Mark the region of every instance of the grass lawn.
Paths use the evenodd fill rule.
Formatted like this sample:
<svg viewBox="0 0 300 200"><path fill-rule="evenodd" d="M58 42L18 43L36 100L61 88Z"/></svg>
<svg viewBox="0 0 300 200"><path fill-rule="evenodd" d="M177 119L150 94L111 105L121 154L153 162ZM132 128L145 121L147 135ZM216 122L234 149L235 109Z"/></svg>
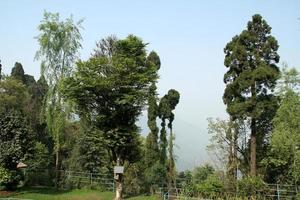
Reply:
<svg viewBox="0 0 300 200"><path fill-rule="evenodd" d="M114 196L114 193L110 192L101 192L94 190L85 189L65 190L60 190L58 191L54 189L48 188L33 188L29 189L23 189L13 193L7 194L5 196L7 195L10 197L15 198L20 198L36 200L113 200ZM155 197L145 196L140 196L136 197L128 198L125 199L132 200L157 200L159 199ZM0 193L0 198L4 196Z"/></svg>

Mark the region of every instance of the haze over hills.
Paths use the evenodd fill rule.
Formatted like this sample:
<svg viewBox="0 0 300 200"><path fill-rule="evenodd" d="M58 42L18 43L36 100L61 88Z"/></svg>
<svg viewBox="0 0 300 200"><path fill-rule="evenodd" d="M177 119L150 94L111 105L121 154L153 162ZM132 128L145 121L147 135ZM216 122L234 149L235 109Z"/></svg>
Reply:
<svg viewBox="0 0 300 200"><path fill-rule="evenodd" d="M211 161L206 151L206 147L209 143L209 136L206 130L202 128L195 125L175 116L174 125L175 140L175 144L176 166L178 171L183 171L189 169L191 169L195 167ZM140 118L139 124L141 128L141 135L146 137L149 131L147 124L147 118L145 117L146 113ZM159 126L160 121L159 118L157 121Z"/></svg>

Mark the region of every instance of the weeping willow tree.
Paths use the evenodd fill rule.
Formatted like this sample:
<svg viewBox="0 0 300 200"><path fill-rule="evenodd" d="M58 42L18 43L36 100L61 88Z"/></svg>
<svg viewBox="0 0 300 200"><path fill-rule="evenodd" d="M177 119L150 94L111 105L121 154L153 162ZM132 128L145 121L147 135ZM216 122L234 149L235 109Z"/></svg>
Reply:
<svg viewBox="0 0 300 200"><path fill-rule="evenodd" d="M45 78L49 86L46 104L46 120L49 133L52 135L54 142L56 177L56 187L58 183L58 172L60 164L60 151L62 143L62 137L64 130L68 113L67 105L63 98L59 87L60 83L64 78L69 77L74 63L78 56L78 51L81 47L81 42L82 38L80 32L82 20L75 23L71 17L61 21L58 13L53 13L45 12L43 19L38 27L40 33L37 37L38 42L40 47L36 54L36 59L41 60L41 73Z"/></svg>

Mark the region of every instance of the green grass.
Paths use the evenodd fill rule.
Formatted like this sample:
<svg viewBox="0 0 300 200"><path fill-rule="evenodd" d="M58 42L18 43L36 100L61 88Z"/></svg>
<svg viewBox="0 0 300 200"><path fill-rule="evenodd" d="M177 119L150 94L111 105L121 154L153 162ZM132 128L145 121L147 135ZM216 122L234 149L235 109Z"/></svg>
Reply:
<svg viewBox="0 0 300 200"><path fill-rule="evenodd" d="M10 195L9 196L9 197L16 198L22 198L36 200L113 200L114 196L114 193L110 192L100 192L96 190L83 189L65 190L57 190L49 188L32 188L30 189L23 189L16 192ZM144 196L140 196L136 197L128 198L128 200L157 200L157 198L156 197ZM0 197L1 199L1 194Z"/></svg>

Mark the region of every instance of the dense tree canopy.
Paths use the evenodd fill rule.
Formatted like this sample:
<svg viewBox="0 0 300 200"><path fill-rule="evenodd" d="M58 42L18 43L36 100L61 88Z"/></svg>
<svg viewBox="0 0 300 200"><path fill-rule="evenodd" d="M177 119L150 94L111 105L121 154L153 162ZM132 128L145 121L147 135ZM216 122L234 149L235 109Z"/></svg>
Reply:
<svg viewBox="0 0 300 200"><path fill-rule="evenodd" d="M264 159L264 163L267 169L266 177L267 181L272 182L278 181L283 182L295 183L299 182L300 176L299 164L300 158L299 150L300 140L299 133L300 135L300 126L299 122L300 118L300 98L299 94L300 78L299 72L293 68L289 69L286 67L284 67L280 81L279 90L280 92L281 102L273 121L274 126L273 133L271 137L271 146L270 150L268 154Z"/></svg>
<svg viewBox="0 0 300 200"><path fill-rule="evenodd" d="M87 117L100 130L104 132L104 137L109 141L108 145L113 160L116 162L118 157L123 161L128 159L130 160L135 157L136 152L132 150L138 145L137 134L138 128L135 123L144 106L147 99L147 94L148 88L152 80L156 78L156 66L152 65L148 66L146 56L145 44L136 36L130 35L126 39L116 41L115 52L111 59L112 63L109 62L109 57L93 57L85 62L82 61L78 62L76 70L73 76L66 80L64 85L66 96L74 100L76 104L81 117Z"/></svg>

